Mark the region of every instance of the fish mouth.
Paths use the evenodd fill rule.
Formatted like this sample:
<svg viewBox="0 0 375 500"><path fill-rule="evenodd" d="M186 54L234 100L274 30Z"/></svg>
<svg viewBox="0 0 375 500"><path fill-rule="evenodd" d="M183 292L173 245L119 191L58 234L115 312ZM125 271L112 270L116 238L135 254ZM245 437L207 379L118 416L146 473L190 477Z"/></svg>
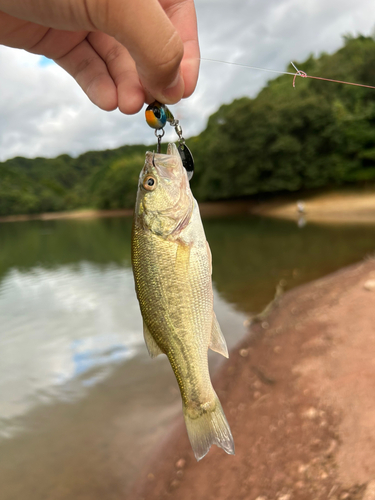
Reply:
<svg viewBox="0 0 375 500"><path fill-rule="evenodd" d="M168 143L167 154L151 152L149 151L146 152L146 163L150 161L150 157L152 156L151 162L156 168L155 159L160 163L164 166L165 165L170 168L174 168L178 165L182 164L181 157L175 144L173 143ZM178 159L177 161L173 161L174 157Z"/></svg>
<svg viewBox="0 0 375 500"><path fill-rule="evenodd" d="M152 175L163 181L168 185L175 182L179 187L179 194L178 199L174 201L173 205L158 210L159 215L161 215L173 218L181 211L180 206L183 202L186 196L189 198L186 211L180 221L181 228L190 220L193 208L193 200L189 187L189 183L185 168L183 166L182 161L175 144L169 144L168 148L168 152L172 152L172 154L164 154L147 151L146 153L145 164L140 176L140 186L147 175ZM153 211L144 206L145 213Z"/></svg>
<svg viewBox="0 0 375 500"><path fill-rule="evenodd" d="M168 179L171 177L165 174L163 166L157 165L155 163L155 155L159 154L154 152L153 151L152 161L152 163L151 161L153 167L152 170L155 170L159 177L164 179ZM174 168L177 166L173 164L172 166L168 167L169 168Z"/></svg>
<svg viewBox="0 0 375 500"><path fill-rule="evenodd" d="M155 161L156 161L158 165L160 163L169 167L169 168L173 168L177 166L180 162L175 160L177 159L180 160L180 157L175 155L166 154L147 151L146 154L146 163L151 163L155 165Z"/></svg>
<svg viewBox="0 0 375 500"><path fill-rule="evenodd" d="M180 157L175 155L157 153L148 151L146 153L145 164L142 172L142 176L152 173L156 174L160 177L164 179L168 179L175 180L178 176L184 169Z"/></svg>

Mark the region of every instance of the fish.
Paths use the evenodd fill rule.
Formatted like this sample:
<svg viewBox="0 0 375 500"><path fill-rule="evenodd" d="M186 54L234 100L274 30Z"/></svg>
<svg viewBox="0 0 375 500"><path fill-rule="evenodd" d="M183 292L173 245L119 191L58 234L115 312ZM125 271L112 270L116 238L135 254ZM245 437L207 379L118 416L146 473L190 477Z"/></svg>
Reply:
<svg viewBox="0 0 375 500"><path fill-rule="evenodd" d="M170 143L166 154L147 152L144 167L140 173L132 234L132 262L136 292L143 319L143 331L146 345L151 358L163 353L167 356L179 385L185 422L189 439L197 462L207 454L213 443L229 454L234 454L234 443L230 428L219 400L211 383L208 364L208 348L228 357L227 345L213 309L212 270L211 251L204 232L198 205L191 191L187 174L175 143Z"/></svg>

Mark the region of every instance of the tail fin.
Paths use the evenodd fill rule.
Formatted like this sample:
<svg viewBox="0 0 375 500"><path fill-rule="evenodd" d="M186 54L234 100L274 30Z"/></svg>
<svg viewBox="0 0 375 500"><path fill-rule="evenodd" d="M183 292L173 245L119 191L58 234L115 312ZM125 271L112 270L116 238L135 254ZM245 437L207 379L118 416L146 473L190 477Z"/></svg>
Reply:
<svg viewBox="0 0 375 500"><path fill-rule="evenodd" d="M209 409L200 408L199 410L191 410L187 407L184 407L184 417L190 442L197 461L201 460L208 452L212 444L215 444L223 449L226 453L234 455L234 441L227 421L218 397L215 395L215 400Z"/></svg>

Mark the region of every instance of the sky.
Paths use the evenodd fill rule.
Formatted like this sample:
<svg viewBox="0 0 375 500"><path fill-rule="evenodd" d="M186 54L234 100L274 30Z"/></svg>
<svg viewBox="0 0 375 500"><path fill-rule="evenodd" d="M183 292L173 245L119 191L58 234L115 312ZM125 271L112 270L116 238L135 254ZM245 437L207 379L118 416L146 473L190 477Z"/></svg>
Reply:
<svg viewBox="0 0 375 500"><path fill-rule="evenodd" d="M31 158L39 156L52 157L65 153L75 156L90 150L112 149L125 144L150 144L154 141L153 130L146 125L144 111L132 116L125 116L117 110L109 113L99 110L85 95L76 82L57 65L41 57L19 50L0 46L0 162L19 155ZM318 55L322 52L334 53L342 44L342 34L371 35L375 32L375 3L367 0L234 0L196 0L201 57L216 59L283 71L290 61L301 62L311 54ZM205 127L209 116L223 104L243 96L254 97L273 75L239 67L202 61L200 74L196 91L192 96L171 108L173 113L180 121L186 138L200 133ZM175 140L175 133L169 126L166 130L165 141ZM284 76L291 79L291 99L292 95L292 77Z"/></svg>

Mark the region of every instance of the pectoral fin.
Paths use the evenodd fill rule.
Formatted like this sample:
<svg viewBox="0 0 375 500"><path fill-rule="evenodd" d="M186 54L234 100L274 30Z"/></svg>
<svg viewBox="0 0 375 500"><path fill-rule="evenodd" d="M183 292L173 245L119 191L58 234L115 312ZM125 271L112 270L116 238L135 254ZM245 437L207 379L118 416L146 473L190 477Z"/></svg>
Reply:
<svg viewBox="0 0 375 500"><path fill-rule="evenodd" d="M213 313L212 326L211 340L210 341L209 348L214 351L217 352L227 358L229 357L226 342L218 322L215 313Z"/></svg>
<svg viewBox="0 0 375 500"><path fill-rule="evenodd" d="M143 330L145 342L150 356L152 358L157 357L158 355L163 353L162 351L157 344L151 334L145 322L143 320Z"/></svg>
<svg viewBox="0 0 375 500"><path fill-rule="evenodd" d="M212 274L212 255L208 241L206 241L206 245L207 251L209 261L210 271L211 276Z"/></svg>

